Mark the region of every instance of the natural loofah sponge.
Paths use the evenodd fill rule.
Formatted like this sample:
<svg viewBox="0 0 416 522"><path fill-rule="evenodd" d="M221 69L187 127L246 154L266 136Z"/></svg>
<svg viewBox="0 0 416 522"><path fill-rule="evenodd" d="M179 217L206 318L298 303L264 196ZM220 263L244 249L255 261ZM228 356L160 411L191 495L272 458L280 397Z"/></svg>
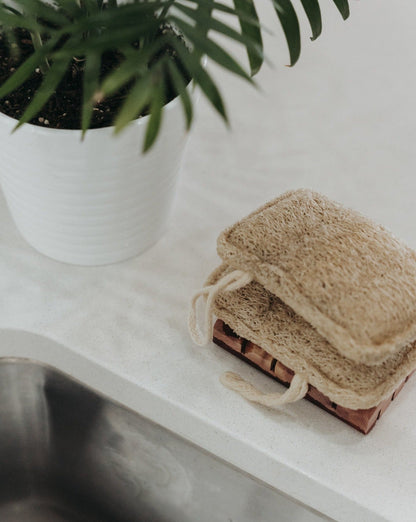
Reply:
<svg viewBox="0 0 416 522"><path fill-rule="evenodd" d="M309 190L295 190L287 193L262 207L222 233L218 240L218 252L225 263L234 269L250 272L253 278L283 301L313 326L329 343L331 358L336 356L335 348L344 356L356 362L371 365L386 361L390 364L404 357L403 347L416 339L416 253L391 235L387 230L361 215ZM247 314L253 311L251 297L247 302ZM298 328L300 319L295 321Z"/></svg>
<svg viewBox="0 0 416 522"><path fill-rule="evenodd" d="M400 384L416 367L416 343L412 343L391 355L384 362L371 366L355 362L343 356L307 322L278 298L255 281L234 291L221 291L215 298L213 312L236 332L240 336L250 340L261 347L278 360L298 374L337 404L352 409L365 409L378 405L382 400L391 395ZM212 285L233 270L224 264L212 273L206 284Z"/></svg>

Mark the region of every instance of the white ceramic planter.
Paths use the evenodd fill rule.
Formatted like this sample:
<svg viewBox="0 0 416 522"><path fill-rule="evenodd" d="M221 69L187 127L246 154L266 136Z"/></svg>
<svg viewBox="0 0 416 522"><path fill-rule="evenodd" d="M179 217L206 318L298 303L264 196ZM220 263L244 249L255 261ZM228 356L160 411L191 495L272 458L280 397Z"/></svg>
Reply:
<svg viewBox="0 0 416 522"><path fill-rule="evenodd" d="M41 253L60 261L82 265L99 265L113 263L139 254L156 242L165 230L174 199L176 178L179 170L186 140L184 120L179 100L175 99L165 107L161 133L154 147L144 156L141 151L148 116L137 120L118 136L114 136L112 127L90 130L82 143L80 131L47 129L27 124L11 135L17 121L0 113L0 179L5 198L18 229L26 240Z"/></svg>

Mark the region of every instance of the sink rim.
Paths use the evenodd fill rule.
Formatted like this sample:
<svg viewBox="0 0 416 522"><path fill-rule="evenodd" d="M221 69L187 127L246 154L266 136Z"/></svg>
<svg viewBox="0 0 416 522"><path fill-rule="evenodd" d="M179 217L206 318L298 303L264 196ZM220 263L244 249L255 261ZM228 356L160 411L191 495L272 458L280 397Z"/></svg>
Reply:
<svg viewBox="0 0 416 522"><path fill-rule="evenodd" d="M28 330L13 328L0 328L0 360L23 359L47 366L62 373L101 396L124 408L144 417L233 468L313 512L326 517L325 513L309 502L310 496L303 487L298 497L298 483L305 483L305 474L299 469L292 468L288 462L274 460L271 462L268 454L260 448L251 444L244 437L236 438L222 425L205 416L203 412L195 411L181 403L161 394L157 394L120 372L118 373L57 340L42 334ZM351 505L351 500L327 485L319 484L320 490L324 489L333 500L335 496L341 505ZM307 478L313 489L316 485L313 478ZM254 471L261 467L263 471L261 477ZM244 455L244 468L239 464L242 460L240 455ZM231 434L233 444L229 444ZM278 481L276 477L285 477Z"/></svg>
<svg viewBox="0 0 416 522"><path fill-rule="evenodd" d="M171 429L163 423L155 420L149 416L144 414L136 408L127 404L119 398L115 398L106 391L102 390L100 386L95 386L78 376L73 374L62 368L68 361L67 359L64 364L55 364L49 360L54 359L63 355L57 352L56 347L58 344L64 351L68 350L71 359L74 358L74 362L81 362L85 365L87 363L96 366L96 374L102 373L103 377L121 378L115 374L78 354L73 353L69 349L53 340L41 335L21 330L7 330L8 334L27 337L35 337L38 342L45 342L55 349L55 353L51 354L47 349L41 357L30 355L26 350L25 355L7 355L0 353L0 366L10 364L35 366L43 369L49 372L59 375L89 392L96 395L107 403L123 410L129 413L143 418L148 422L161 428L176 437L180 438L203 454L207 455L219 462L255 481L269 490L274 491L285 497L297 505L302 507L313 513L327 519L325 515L317 510L267 483L193 441L192 438L183 435L183 434ZM124 383L131 385L137 390L137 385L123 380ZM0 340L4 330L0 330ZM3 343L0 342L0 346L3 347Z"/></svg>

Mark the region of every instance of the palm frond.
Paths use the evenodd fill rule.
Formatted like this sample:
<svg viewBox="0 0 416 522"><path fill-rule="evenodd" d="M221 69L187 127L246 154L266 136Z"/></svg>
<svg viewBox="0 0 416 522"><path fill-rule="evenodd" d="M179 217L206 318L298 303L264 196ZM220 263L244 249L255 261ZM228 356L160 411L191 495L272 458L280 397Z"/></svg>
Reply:
<svg viewBox="0 0 416 522"><path fill-rule="evenodd" d="M193 122L193 99L189 85L190 77L227 124L228 118L222 94L209 70L202 65L204 55L228 71L251 83L264 62L262 24L256 9L257 0L135 0L118 4L116 0L13 0L12 7L0 2L0 30L10 44L11 51L16 54L15 30L27 31L35 39L33 52L0 87L0 98L6 96L26 82L38 67L44 74L43 81L22 116L17 127L33 119L58 87L74 59L83 64L83 92L81 128L83 135L90 126L95 104L125 88L127 93L114 122L115 133L120 132L135 118L147 110L150 114L143 150L148 150L155 143L161 127L164 103L167 99L167 86L179 97L188 129ZM301 35L297 13L291 0L270 0L282 27L289 50L290 66L295 64L301 52ZM313 40L321 34L322 24L319 0L301 0L300 4L309 22ZM244 48L248 58L248 69L232 56L225 46L218 43L217 35L226 38ZM119 66L106 75L101 74L102 58L108 52L115 52L123 58ZM349 16L349 0L332 0L344 19Z"/></svg>
<svg viewBox="0 0 416 522"><path fill-rule="evenodd" d="M192 41L195 46L198 50L229 71L251 82L253 81L250 76L236 60L218 44L214 41L201 35L197 27L192 26L178 17L172 16L171 21L176 24L188 40Z"/></svg>
<svg viewBox="0 0 416 522"><path fill-rule="evenodd" d="M51 96L54 92L65 74L71 61L71 58L67 57L66 58L56 59L45 75L42 84L38 90L17 124L15 130L25 123L28 122L37 115L40 110Z"/></svg>
<svg viewBox="0 0 416 522"><path fill-rule="evenodd" d="M318 0L301 0L302 5L308 18L311 27L312 33L311 40L314 40L320 36L322 29L322 23L321 12Z"/></svg>
<svg viewBox="0 0 416 522"><path fill-rule="evenodd" d="M235 8L241 13L238 17L242 35L244 36L257 46L253 48L246 45L246 48L250 66L251 74L253 77L259 71L264 61L263 52L263 44L260 23L254 2L253 0L233 0Z"/></svg>
<svg viewBox="0 0 416 522"><path fill-rule="evenodd" d="M203 93L211 103L216 110L227 124L229 121L222 96L214 80L202 64L200 58L193 52L189 52L184 45L177 42L173 42L173 45L181 60L183 65L193 80L201 89Z"/></svg>
<svg viewBox="0 0 416 522"><path fill-rule="evenodd" d="M83 137L89 128L91 123L94 106L94 96L99 86L100 81L101 59L101 54L95 51L91 51L86 54L85 61L85 65L83 81L83 94L82 115L81 126Z"/></svg>
<svg viewBox="0 0 416 522"><path fill-rule="evenodd" d="M297 61L300 55L301 49L301 42L300 29L297 14L290 0L273 0L274 7L283 29L289 49L290 61L290 65L293 66Z"/></svg>
<svg viewBox="0 0 416 522"><path fill-rule="evenodd" d="M182 104L185 116L187 130L189 130L191 126L193 118L193 107L191 97L188 91L188 89L180 70L175 62L167 59L167 66L169 70L170 78L175 91L178 95Z"/></svg>
<svg viewBox="0 0 416 522"><path fill-rule="evenodd" d="M153 86L152 97L150 105L150 115L143 146L143 152L147 152L151 148L155 141L160 129L162 119L164 103L165 103L164 89L164 85L159 76L163 76L163 71L159 66L153 70Z"/></svg>
<svg viewBox="0 0 416 522"><path fill-rule="evenodd" d="M115 133L117 134L127 126L131 121L139 116L143 110L151 104L152 92L152 86L150 73L137 80L131 89L122 106L115 120Z"/></svg>
<svg viewBox="0 0 416 522"><path fill-rule="evenodd" d="M348 0L333 0L335 4L342 16L345 21L349 16L350 15L349 4Z"/></svg>

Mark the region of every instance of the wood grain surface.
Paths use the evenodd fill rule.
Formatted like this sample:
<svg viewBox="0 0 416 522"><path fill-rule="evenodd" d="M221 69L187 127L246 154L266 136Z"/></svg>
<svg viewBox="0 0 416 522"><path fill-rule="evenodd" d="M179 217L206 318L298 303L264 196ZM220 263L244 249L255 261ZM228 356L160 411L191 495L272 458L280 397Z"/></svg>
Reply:
<svg viewBox="0 0 416 522"><path fill-rule="evenodd" d="M214 326L213 336L213 340L216 344L275 379L286 386L289 386L294 374L292 370L281 363L274 358L266 351L252 342L242 338L235 334L232 329L221 320L217 320ZM316 388L310 384L306 398L321 408L332 414L364 434L368 434L381 416L386 410L390 404L397 396L411 375L409 375L395 391L392 395L374 407L367 409L354 410L340 406L333 402Z"/></svg>

